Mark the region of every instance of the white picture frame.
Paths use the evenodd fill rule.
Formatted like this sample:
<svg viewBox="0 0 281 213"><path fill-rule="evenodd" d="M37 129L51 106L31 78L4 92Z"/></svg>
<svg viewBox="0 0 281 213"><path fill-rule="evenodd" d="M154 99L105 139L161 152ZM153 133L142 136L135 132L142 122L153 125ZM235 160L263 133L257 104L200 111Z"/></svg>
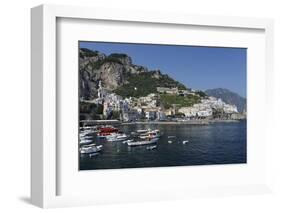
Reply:
<svg viewBox="0 0 281 213"><path fill-rule="evenodd" d="M97 204L98 203L135 202L145 200L160 200L212 195L222 195L262 193L270 191L270 167L267 162L260 172L264 172L266 178L262 178L258 183L252 184L233 182L233 185L220 185L207 187L201 187L194 182L194 188L184 188L180 189L172 186L167 189L150 192L151 196L147 196L131 192L123 196L114 193L106 199L102 196L97 200L97 196L81 195L58 195L58 175L60 167L57 164L58 155L57 146L58 133L56 128L57 124L57 90L59 82L57 79L57 22L59 18L70 19L112 21L126 22L141 23L152 23L155 25L178 26L197 26L209 28L222 28L230 31L236 29L246 29L261 30L264 34L265 50L263 74L267 77L263 80L265 87L261 89L265 96L266 106L271 110L273 107L273 97L270 92L273 87L273 21L270 19L266 19L231 17L223 17L166 13L156 13L144 11L127 11L107 9L93 8L66 6L42 5L31 9L31 24L32 28L31 33L32 79L31 128L32 132L31 151L31 199L32 203L43 208L54 207ZM269 134L271 129L270 112L265 112L264 118L260 121L265 125L266 131L262 133L265 140L263 145L268 146L270 138ZM260 154L266 158L266 151ZM122 171L133 173L133 170L127 171Z"/></svg>

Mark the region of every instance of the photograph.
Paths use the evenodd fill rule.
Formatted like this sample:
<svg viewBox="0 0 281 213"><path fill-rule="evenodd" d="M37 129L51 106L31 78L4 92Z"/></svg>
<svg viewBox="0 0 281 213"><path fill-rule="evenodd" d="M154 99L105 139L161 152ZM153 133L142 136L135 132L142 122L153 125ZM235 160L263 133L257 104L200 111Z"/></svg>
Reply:
<svg viewBox="0 0 281 213"><path fill-rule="evenodd" d="M78 151L79 170L89 170L156 167L243 164L247 164L247 48L177 45L169 44L125 43L114 42L78 41L78 64L79 94L77 98L79 105L79 122L76 127L79 128Z"/></svg>

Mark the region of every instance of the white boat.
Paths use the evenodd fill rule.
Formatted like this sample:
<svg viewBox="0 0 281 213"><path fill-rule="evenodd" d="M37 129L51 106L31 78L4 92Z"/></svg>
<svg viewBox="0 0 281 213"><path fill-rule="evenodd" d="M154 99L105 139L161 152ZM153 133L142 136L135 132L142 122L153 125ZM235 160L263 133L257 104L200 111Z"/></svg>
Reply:
<svg viewBox="0 0 281 213"><path fill-rule="evenodd" d="M127 139L129 137L125 134L122 134L117 133L107 136L106 137L107 141L113 142L114 141L122 141Z"/></svg>
<svg viewBox="0 0 281 213"><path fill-rule="evenodd" d="M168 142L169 144L173 143L173 142L169 140Z"/></svg>
<svg viewBox="0 0 281 213"><path fill-rule="evenodd" d="M158 138L152 138L154 139L150 139L141 141L137 141L127 142L128 146L136 146L147 145L156 143L158 140Z"/></svg>
<svg viewBox="0 0 281 213"><path fill-rule="evenodd" d="M181 143L185 144L189 142L190 141L186 140Z"/></svg>
<svg viewBox="0 0 281 213"><path fill-rule="evenodd" d="M148 150L152 150L157 148L157 145L152 145L154 146L149 146L145 148Z"/></svg>
<svg viewBox="0 0 281 213"><path fill-rule="evenodd" d="M94 137L90 135L82 136L80 134L80 138L81 140L90 139Z"/></svg>
<svg viewBox="0 0 281 213"><path fill-rule="evenodd" d="M80 142L80 144L89 144L93 142L92 140L88 139L81 139Z"/></svg>
<svg viewBox="0 0 281 213"><path fill-rule="evenodd" d="M141 134L142 133L147 133L147 132L151 130L149 129L143 129L141 130L137 130L137 133Z"/></svg>
<svg viewBox="0 0 281 213"><path fill-rule="evenodd" d="M97 146L94 144L89 144L91 145L84 146L80 148L80 153L83 154L90 154L97 153L101 151L102 151L102 147L104 146L101 145Z"/></svg>
<svg viewBox="0 0 281 213"><path fill-rule="evenodd" d="M131 139L123 141L123 144L130 142L133 142L133 139Z"/></svg>
<svg viewBox="0 0 281 213"><path fill-rule="evenodd" d="M141 139L154 138L159 138L161 135L159 130L151 130L153 131L149 131L145 134L143 134L139 136Z"/></svg>

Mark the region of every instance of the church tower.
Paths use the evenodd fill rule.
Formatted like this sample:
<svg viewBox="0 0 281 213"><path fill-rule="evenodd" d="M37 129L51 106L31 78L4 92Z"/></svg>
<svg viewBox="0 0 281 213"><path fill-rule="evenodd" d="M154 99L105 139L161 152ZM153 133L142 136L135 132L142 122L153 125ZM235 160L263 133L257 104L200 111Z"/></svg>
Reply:
<svg viewBox="0 0 281 213"><path fill-rule="evenodd" d="M99 82L98 87L99 85L98 90L98 98L101 98L99 99L103 98L104 94L103 96L103 90L101 80L99 80Z"/></svg>

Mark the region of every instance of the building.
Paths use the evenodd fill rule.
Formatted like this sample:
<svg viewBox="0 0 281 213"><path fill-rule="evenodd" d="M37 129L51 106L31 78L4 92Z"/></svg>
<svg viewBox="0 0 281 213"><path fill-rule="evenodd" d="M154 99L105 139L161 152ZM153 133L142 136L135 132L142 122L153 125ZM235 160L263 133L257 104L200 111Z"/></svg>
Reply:
<svg viewBox="0 0 281 213"><path fill-rule="evenodd" d="M163 121L167 119L165 113L163 111L160 111L156 112L156 119L160 121Z"/></svg>
<svg viewBox="0 0 281 213"><path fill-rule="evenodd" d="M184 117L192 118L197 116L197 112L200 111L195 107L182 107L180 108L179 108L178 112L182 113L186 116Z"/></svg>
<svg viewBox="0 0 281 213"><path fill-rule="evenodd" d="M102 87L102 83L100 79L98 86L99 86L98 89L98 99L102 99L105 98L108 93L107 90Z"/></svg>
<svg viewBox="0 0 281 213"><path fill-rule="evenodd" d="M152 108L157 107L157 95L153 93L150 94L144 97L139 97L137 103L138 106L145 106L149 108Z"/></svg>
<svg viewBox="0 0 281 213"><path fill-rule="evenodd" d="M212 117L214 114L214 110L216 111L218 110L226 114L230 114L237 113L237 107L234 105L227 104L220 99L218 99L214 97L211 97L201 100L201 103L194 104L193 106L189 107L183 107L179 108L179 112L184 114L187 117L191 118L198 117L205 118Z"/></svg>
<svg viewBox="0 0 281 213"><path fill-rule="evenodd" d="M157 118L157 114L156 113L158 112L154 111L146 111L145 114L145 118L149 120L155 120Z"/></svg>
<svg viewBox="0 0 281 213"><path fill-rule="evenodd" d="M164 87L157 87L157 92L161 93L174 94L178 94L179 91L177 87L172 88Z"/></svg>
<svg viewBox="0 0 281 213"><path fill-rule="evenodd" d="M140 116L138 110L134 109L131 109L126 112L124 112L123 111L122 116L124 122L133 122L139 120Z"/></svg>

